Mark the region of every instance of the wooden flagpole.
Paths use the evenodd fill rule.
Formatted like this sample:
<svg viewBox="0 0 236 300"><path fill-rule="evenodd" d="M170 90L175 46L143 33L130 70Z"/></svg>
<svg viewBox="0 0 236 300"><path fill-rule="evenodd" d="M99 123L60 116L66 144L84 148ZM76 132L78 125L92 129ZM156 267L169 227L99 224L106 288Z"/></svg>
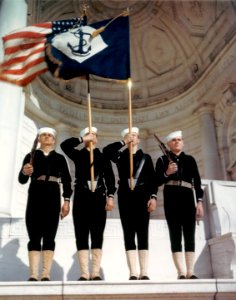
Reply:
<svg viewBox="0 0 236 300"><path fill-rule="evenodd" d="M129 134L133 133L132 132L132 106L131 95L131 91L132 83L130 78L129 77L128 84L128 111L129 119L128 117L129 125ZM129 149L130 167L130 189L133 190L134 188L133 171L133 150L132 143L129 143Z"/></svg>
<svg viewBox="0 0 236 300"><path fill-rule="evenodd" d="M91 105L90 87L89 73L87 76L87 81L88 91L87 95L88 101L88 117L89 133L92 133L92 122ZM90 155L90 165L91 183L91 191L94 192L94 162L93 143L91 142L89 143Z"/></svg>
<svg viewBox="0 0 236 300"><path fill-rule="evenodd" d="M90 86L90 81L89 74L86 75L87 85L87 93L88 111L88 121L89 133L92 133L92 120L91 105ZM94 192L94 158L93 147L93 143L91 142L89 143L90 157L90 163L91 187L91 191ZM84 3L83 6L83 13L81 18L84 18L82 17L87 16L87 10L88 6L87 3Z"/></svg>

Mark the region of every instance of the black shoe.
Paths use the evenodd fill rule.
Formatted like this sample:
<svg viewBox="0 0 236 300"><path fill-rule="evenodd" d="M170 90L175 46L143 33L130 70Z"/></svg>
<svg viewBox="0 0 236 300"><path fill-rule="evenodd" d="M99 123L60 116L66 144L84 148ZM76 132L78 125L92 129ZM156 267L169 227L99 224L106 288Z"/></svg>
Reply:
<svg viewBox="0 0 236 300"><path fill-rule="evenodd" d="M188 278L191 279L197 279L199 278L195 275L192 275Z"/></svg>
<svg viewBox="0 0 236 300"><path fill-rule="evenodd" d="M135 276L130 276L129 280L137 280L139 279Z"/></svg>
<svg viewBox="0 0 236 300"><path fill-rule="evenodd" d="M30 281L38 281L36 278L32 277L31 277L27 280Z"/></svg>
<svg viewBox="0 0 236 300"><path fill-rule="evenodd" d="M82 276L77 280L80 281L87 281L90 280Z"/></svg>
<svg viewBox="0 0 236 300"><path fill-rule="evenodd" d="M43 277L42 279L41 277L41 281L49 281L51 280L47 277Z"/></svg>
<svg viewBox="0 0 236 300"><path fill-rule="evenodd" d="M144 275L145 276L141 276L140 279L141 280L150 280L150 278L148 276Z"/></svg>
<svg viewBox="0 0 236 300"><path fill-rule="evenodd" d="M99 276L94 276L96 277L91 278L91 280L95 281L99 281L103 279Z"/></svg>
<svg viewBox="0 0 236 300"><path fill-rule="evenodd" d="M177 278L180 279L185 279L187 278L183 275L181 275Z"/></svg>

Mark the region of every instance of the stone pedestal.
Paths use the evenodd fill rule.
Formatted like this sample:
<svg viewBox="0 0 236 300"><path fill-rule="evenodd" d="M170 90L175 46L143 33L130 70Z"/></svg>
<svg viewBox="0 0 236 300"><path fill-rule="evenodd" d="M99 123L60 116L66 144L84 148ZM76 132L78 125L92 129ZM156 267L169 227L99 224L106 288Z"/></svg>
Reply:
<svg viewBox="0 0 236 300"><path fill-rule="evenodd" d="M211 258L212 269L214 278L235 278L236 272L236 264L235 266L236 260L235 246L236 244L236 236L231 233L230 233L208 240L208 244L210 248Z"/></svg>

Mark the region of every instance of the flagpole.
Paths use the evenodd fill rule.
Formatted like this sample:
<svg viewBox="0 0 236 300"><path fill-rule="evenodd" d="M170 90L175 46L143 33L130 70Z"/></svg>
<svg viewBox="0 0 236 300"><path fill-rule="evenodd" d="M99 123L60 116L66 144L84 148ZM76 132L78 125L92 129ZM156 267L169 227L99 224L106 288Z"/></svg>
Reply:
<svg viewBox="0 0 236 300"><path fill-rule="evenodd" d="M129 119L128 117L129 125L129 134L133 133L132 132L132 108L131 95L131 91L132 83L130 78L129 77L128 84L128 113ZM129 151L130 169L130 189L132 190L134 189L133 174L133 150L132 143L129 143Z"/></svg>
<svg viewBox="0 0 236 300"><path fill-rule="evenodd" d="M91 105L90 87L89 73L86 77L87 79L87 83L88 91L87 95L88 101L88 119L89 129L89 133L92 133L92 122ZM89 142L90 156L90 165L91 183L91 191L94 192L94 163L93 146L93 142Z"/></svg>

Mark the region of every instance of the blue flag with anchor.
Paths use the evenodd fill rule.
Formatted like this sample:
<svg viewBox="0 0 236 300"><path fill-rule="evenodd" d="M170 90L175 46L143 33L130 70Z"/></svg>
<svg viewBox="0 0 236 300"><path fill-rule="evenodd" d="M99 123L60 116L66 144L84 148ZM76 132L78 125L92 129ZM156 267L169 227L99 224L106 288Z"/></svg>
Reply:
<svg viewBox="0 0 236 300"><path fill-rule="evenodd" d="M81 22L66 32L57 34L51 34L47 36L46 49L46 59L48 66L50 72L56 77L67 80L86 75L91 74L106 78L118 80L127 80L130 76L130 56L129 33L129 18L126 14L115 18L87 25L85 21Z"/></svg>

